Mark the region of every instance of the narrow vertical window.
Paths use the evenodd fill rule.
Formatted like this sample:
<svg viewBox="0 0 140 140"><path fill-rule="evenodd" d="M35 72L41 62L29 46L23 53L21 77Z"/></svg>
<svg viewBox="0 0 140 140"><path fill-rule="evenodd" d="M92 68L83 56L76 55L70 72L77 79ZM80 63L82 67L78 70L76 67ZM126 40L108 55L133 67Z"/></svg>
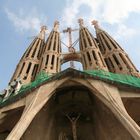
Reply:
<svg viewBox="0 0 140 140"><path fill-rule="evenodd" d="M86 68L87 66L86 59L84 54L83 53L83 58L85 66Z"/></svg>
<svg viewBox="0 0 140 140"><path fill-rule="evenodd" d="M47 55L46 60L45 67L47 67L49 58L49 55Z"/></svg>
<svg viewBox="0 0 140 140"><path fill-rule="evenodd" d="M91 58L89 52L87 52L88 60L91 61Z"/></svg>
<svg viewBox="0 0 140 140"><path fill-rule="evenodd" d="M56 49L56 37L57 37L55 33L54 43L53 46L54 44L53 48L54 52Z"/></svg>
<svg viewBox="0 0 140 140"><path fill-rule="evenodd" d="M93 56L96 61L97 59L95 52L96 51L92 51Z"/></svg>
<svg viewBox="0 0 140 140"><path fill-rule="evenodd" d="M115 68L110 58L105 58L105 61L108 67L111 72L115 72Z"/></svg>
<svg viewBox="0 0 140 140"><path fill-rule="evenodd" d="M58 68L56 68L58 72L59 70L59 58L57 58L57 63L56 67Z"/></svg>
<svg viewBox="0 0 140 140"><path fill-rule="evenodd" d="M51 64L51 69L53 69L54 61L54 56L55 58L54 54L52 57Z"/></svg>
<svg viewBox="0 0 140 140"><path fill-rule="evenodd" d="M106 45L110 51L112 48L110 46L110 45L104 36L102 34L102 37L104 40L106 44Z"/></svg>
<svg viewBox="0 0 140 140"><path fill-rule="evenodd" d="M100 58L104 66L105 66L105 64L101 55L99 51L98 53Z"/></svg>
<svg viewBox="0 0 140 140"><path fill-rule="evenodd" d="M114 59L120 70L122 70L122 67L119 61L115 55L114 54L112 55Z"/></svg>
<svg viewBox="0 0 140 140"><path fill-rule="evenodd" d="M19 77L23 70L25 65L25 61L22 65L22 66L18 75L18 77Z"/></svg>
<svg viewBox="0 0 140 140"><path fill-rule="evenodd" d="M40 65L36 64L35 64L32 72L32 76L33 78L32 79L34 80L38 70L38 66Z"/></svg>
<svg viewBox="0 0 140 140"><path fill-rule="evenodd" d="M30 62L26 71L27 75L29 73L32 63Z"/></svg>

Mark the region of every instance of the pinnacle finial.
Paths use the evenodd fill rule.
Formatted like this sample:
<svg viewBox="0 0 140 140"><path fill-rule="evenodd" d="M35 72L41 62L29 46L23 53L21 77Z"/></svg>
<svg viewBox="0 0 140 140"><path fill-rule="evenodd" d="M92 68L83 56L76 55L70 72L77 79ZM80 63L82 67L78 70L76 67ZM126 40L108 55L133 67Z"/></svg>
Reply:
<svg viewBox="0 0 140 140"><path fill-rule="evenodd" d="M59 27L59 21L56 20L54 23L54 31L58 31Z"/></svg>
<svg viewBox="0 0 140 140"><path fill-rule="evenodd" d="M80 27L84 26L84 21L81 17L79 20L78 18L78 22L80 26Z"/></svg>
<svg viewBox="0 0 140 140"><path fill-rule="evenodd" d="M42 39L43 41L45 38L45 33L47 29L47 27L43 25L44 26L41 26L40 32L38 36L38 38Z"/></svg>
<svg viewBox="0 0 140 140"><path fill-rule="evenodd" d="M97 20L94 20L90 23L92 23L92 26L93 24L95 28L99 28L99 25Z"/></svg>

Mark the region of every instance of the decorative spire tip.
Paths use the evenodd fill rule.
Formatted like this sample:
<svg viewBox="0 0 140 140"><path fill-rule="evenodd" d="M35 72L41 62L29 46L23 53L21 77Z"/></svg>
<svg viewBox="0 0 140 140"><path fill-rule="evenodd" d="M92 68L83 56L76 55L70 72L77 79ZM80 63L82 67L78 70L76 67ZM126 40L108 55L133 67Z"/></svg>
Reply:
<svg viewBox="0 0 140 140"><path fill-rule="evenodd" d="M84 26L84 21L81 17L79 20L78 18L78 22L80 26Z"/></svg>
<svg viewBox="0 0 140 140"><path fill-rule="evenodd" d="M59 21L56 20L54 23L54 31L58 31L59 27Z"/></svg>
<svg viewBox="0 0 140 140"><path fill-rule="evenodd" d="M47 26L43 25L44 26L41 26L40 32L45 31L47 30Z"/></svg>
<svg viewBox="0 0 140 140"><path fill-rule="evenodd" d="M92 26L93 24L95 28L99 28L99 25L97 20L94 20L90 23L92 23Z"/></svg>
<svg viewBox="0 0 140 140"><path fill-rule="evenodd" d="M41 25L39 36L38 34L38 38L42 39L43 41L45 39L45 35L47 28L47 26L43 25L42 27Z"/></svg>

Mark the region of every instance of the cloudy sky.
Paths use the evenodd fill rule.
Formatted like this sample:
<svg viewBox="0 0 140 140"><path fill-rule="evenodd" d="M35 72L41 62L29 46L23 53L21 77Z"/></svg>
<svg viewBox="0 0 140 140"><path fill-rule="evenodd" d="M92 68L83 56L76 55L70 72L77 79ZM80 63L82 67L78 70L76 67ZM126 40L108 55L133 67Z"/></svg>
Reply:
<svg viewBox="0 0 140 140"><path fill-rule="evenodd" d="M90 24L93 19L95 19L99 21L101 27L114 37L129 55L132 60L138 69L140 70L140 0L23 0L1 0L0 9L0 90L4 89L7 85L11 77L20 58L24 52L31 42L33 37L38 34L41 25L47 25L49 30L48 32L52 29L53 23L56 19L60 21L60 31L67 27L71 26L73 28L78 28L77 18L84 18L85 24L90 30L95 35L94 29ZM62 38L66 44L66 38L62 34Z"/></svg>

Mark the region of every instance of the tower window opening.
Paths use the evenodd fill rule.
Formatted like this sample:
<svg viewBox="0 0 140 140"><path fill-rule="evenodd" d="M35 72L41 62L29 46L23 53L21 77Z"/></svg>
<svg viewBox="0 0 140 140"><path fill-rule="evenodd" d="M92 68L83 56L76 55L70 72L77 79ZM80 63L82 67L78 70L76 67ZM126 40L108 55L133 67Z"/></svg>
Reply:
<svg viewBox="0 0 140 140"><path fill-rule="evenodd" d="M30 62L26 71L27 75L29 73L32 63Z"/></svg>
<svg viewBox="0 0 140 140"><path fill-rule="evenodd" d="M22 65L22 66L18 75L18 77L19 77L23 70L25 65L25 61Z"/></svg>
<svg viewBox="0 0 140 140"><path fill-rule="evenodd" d="M59 58L57 58L57 66L56 67L58 68L56 68L59 72Z"/></svg>
<svg viewBox="0 0 140 140"><path fill-rule="evenodd" d="M46 41L44 51L47 51L48 49L48 48L50 41L49 42L50 37L48 37Z"/></svg>
<svg viewBox="0 0 140 140"><path fill-rule="evenodd" d="M115 49L117 49L115 42L116 44L116 42L108 37L109 36L105 36L108 38L108 41L109 39Z"/></svg>
<svg viewBox="0 0 140 140"><path fill-rule="evenodd" d="M57 37L55 32L54 44L53 49L55 52L56 48L56 39Z"/></svg>
<svg viewBox="0 0 140 140"><path fill-rule="evenodd" d="M28 57L32 49L32 45L33 47L36 41L36 38L30 46L29 50L27 52L26 57Z"/></svg>
<svg viewBox="0 0 140 140"><path fill-rule="evenodd" d="M48 46L48 50L50 50L51 46L51 41L50 39Z"/></svg>
<svg viewBox="0 0 140 140"><path fill-rule="evenodd" d="M130 69L130 67L128 63L124 57L120 52L119 55L120 57L124 63L125 65L126 63L127 68Z"/></svg>
<svg viewBox="0 0 140 140"><path fill-rule="evenodd" d="M41 55L43 51L44 45L43 47L43 43L42 41L37 55L38 60L39 58L40 60Z"/></svg>
<svg viewBox="0 0 140 140"><path fill-rule="evenodd" d="M96 51L92 51L93 56L96 61L97 59L95 52Z"/></svg>
<svg viewBox="0 0 140 140"><path fill-rule="evenodd" d="M106 48L103 43L101 38L103 37L99 35L96 37L100 38L97 40L99 41L99 45L98 45L101 52L104 53L105 53L106 49Z"/></svg>
<svg viewBox="0 0 140 140"><path fill-rule="evenodd" d="M37 46L36 46L33 52L31 57L33 58L35 55L37 48Z"/></svg>
<svg viewBox="0 0 140 140"><path fill-rule="evenodd" d="M28 57L31 51L32 47L31 46L26 55L26 57Z"/></svg>
<svg viewBox="0 0 140 140"><path fill-rule="evenodd" d="M48 50L52 49L51 48L53 35L50 37L50 39L48 45Z"/></svg>
<svg viewBox="0 0 140 140"><path fill-rule="evenodd" d="M85 38L83 38L84 46L84 48L87 48L87 46Z"/></svg>
<svg viewBox="0 0 140 140"><path fill-rule="evenodd" d="M62 52L61 45L60 41L57 47L58 51L58 53Z"/></svg>
<svg viewBox="0 0 140 140"><path fill-rule="evenodd" d="M112 69L112 67L111 67L107 58L104 59L108 68L108 69Z"/></svg>
<svg viewBox="0 0 140 140"><path fill-rule="evenodd" d="M89 37L87 37L90 47L91 45L92 47L92 43Z"/></svg>
<svg viewBox="0 0 140 140"><path fill-rule="evenodd" d="M36 46L33 52L31 57L33 58L35 55L40 41L39 39L36 44Z"/></svg>
<svg viewBox="0 0 140 140"><path fill-rule="evenodd" d="M79 45L81 50L83 50L83 46L81 41L80 41L79 40ZM81 40L81 37L80 39Z"/></svg>
<svg viewBox="0 0 140 140"><path fill-rule="evenodd" d="M43 63L43 59L42 57L39 65L39 68L37 69L41 69Z"/></svg>
<svg viewBox="0 0 140 140"><path fill-rule="evenodd" d="M102 35L103 40L105 41L106 45L110 51L112 48L110 46L110 45L104 36Z"/></svg>
<svg viewBox="0 0 140 140"><path fill-rule="evenodd" d="M47 66L48 65L49 55L47 55L46 60L45 66Z"/></svg>
<svg viewBox="0 0 140 140"><path fill-rule="evenodd" d="M91 64L91 58L89 52L87 52L88 59Z"/></svg>
<svg viewBox="0 0 140 140"><path fill-rule="evenodd" d="M92 35L93 41L95 44L96 48L98 48L99 44L99 42L97 38L94 38Z"/></svg>
<svg viewBox="0 0 140 140"><path fill-rule="evenodd" d="M38 70L38 66L40 65L36 64L35 63L32 73L33 81L36 75Z"/></svg>
<svg viewBox="0 0 140 140"><path fill-rule="evenodd" d="M100 58L105 68L105 64L101 55L99 51L98 53Z"/></svg>
<svg viewBox="0 0 140 140"><path fill-rule="evenodd" d="M88 40L90 46L92 46L92 41L91 43L90 37L88 33L88 30L87 32L85 28L85 30L86 36Z"/></svg>
<svg viewBox="0 0 140 140"><path fill-rule="evenodd" d="M53 46L53 50L55 51L56 47L56 41L55 39Z"/></svg>
<svg viewBox="0 0 140 140"><path fill-rule="evenodd" d="M59 42L57 46L56 45L57 48L58 53L59 52L63 51L61 49L61 43L59 35L58 37L58 42Z"/></svg>
<svg viewBox="0 0 140 140"><path fill-rule="evenodd" d="M112 55L114 59L120 70L122 70L122 65L121 67L120 63L115 55L114 54Z"/></svg>
<svg viewBox="0 0 140 140"><path fill-rule="evenodd" d="M87 48L86 37L85 33L83 32L85 32L83 28L82 34L81 37L82 35L84 46L84 48Z"/></svg>
<svg viewBox="0 0 140 140"><path fill-rule="evenodd" d="M87 66L86 59L84 54L83 53L83 58L85 66L86 68Z"/></svg>
<svg viewBox="0 0 140 140"><path fill-rule="evenodd" d="M115 68L113 63L112 62L110 58L106 58L108 62L110 69L113 69L110 71L115 72Z"/></svg>
<svg viewBox="0 0 140 140"><path fill-rule="evenodd" d="M51 64L51 69L53 69L54 61L54 56L55 58L54 54L52 57Z"/></svg>

